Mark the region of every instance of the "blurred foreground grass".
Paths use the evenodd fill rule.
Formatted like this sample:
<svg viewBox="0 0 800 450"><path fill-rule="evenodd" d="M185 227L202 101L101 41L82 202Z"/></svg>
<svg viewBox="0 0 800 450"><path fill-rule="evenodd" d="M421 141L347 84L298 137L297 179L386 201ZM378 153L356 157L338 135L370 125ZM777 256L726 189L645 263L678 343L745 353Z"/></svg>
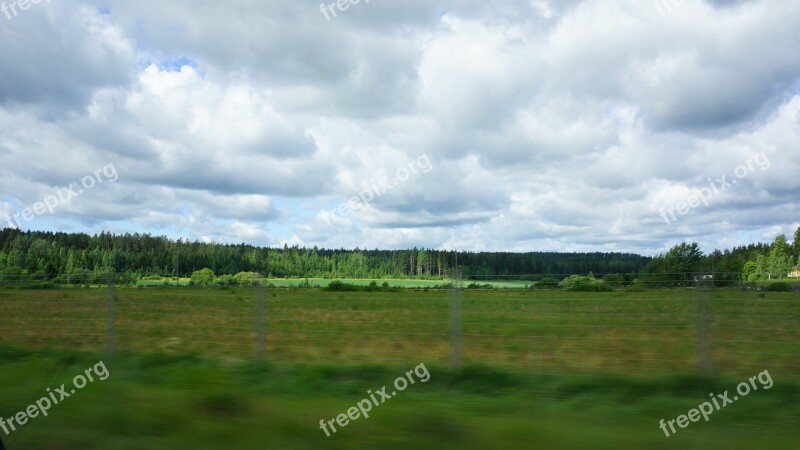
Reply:
<svg viewBox="0 0 800 450"><path fill-rule="evenodd" d="M316 360L344 366L369 365L447 364L451 351L451 293L446 291L350 292L326 292L314 289L181 288L121 289L116 289L115 322L116 349L139 353L161 352L178 354L194 352L212 356L251 358L260 342L264 342L263 352L270 360L294 365ZM553 291L495 290L480 291L463 291L463 360L519 372L655 376L679 373L698 366L698 302L702 294L692 290L623 291L588 293ZM800 377L800 300L798 293L764 293L721 290L705 293L713 314L709 328L716 371L728 377L742 377L767 368L777 376ZM0 344L30 348L101 351L106 347L109 314L106 289L69 289L36 291L0 290ZM258 298L266 299L259 314Z"/></svg>
<svg viewBox="0 0 800 450"><path fill-rule="evenodd" d="M701 448L752 449L797 448L800 420L800 380L773 376L774 388L758 390L712 415L709 422L693 423L668 439L657 426L660 419L670 420L707 400L709 392L733 391L741 379L700 378L692 375L657 377L527 375L474 365L457 372L427 364L432 379L423 385L419 382L372 411L370 419L358 419L328 439L319 428L320 419L333 419L373 391L389 384L414 366L333 366L286 364L264 364L198 355L152 355L122 354L110 359L98 354L0 347L0 416L9 417L45 395L45 389L71 383L72 378L102 359L112 375L106 381L93 383L50 410L50 416L36 418L5 439L9 450L38 449L57 450L66 449L373 449L676 449Z"/></svg>

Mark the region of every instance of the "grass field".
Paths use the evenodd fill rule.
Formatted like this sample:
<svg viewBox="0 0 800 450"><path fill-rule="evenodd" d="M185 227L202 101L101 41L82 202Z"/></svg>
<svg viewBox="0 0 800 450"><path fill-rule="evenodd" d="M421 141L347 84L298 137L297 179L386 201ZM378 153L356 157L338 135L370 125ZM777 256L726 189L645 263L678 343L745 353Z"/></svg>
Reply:
<svg viewBox="0 0 800 450"><path fill-rule="evenodd" d="M88 387L46 419L38 419L13 436L9 449L248 448L502 448L655 448L793 448L800 419L800 294L684 290L596 293L502 290L451 292L439 290L423 291L335 293L316 290L255 289L117 288L115 310L115 358L104 357L108 322L107 293L100 289L0 291L0 367L0 416L8 417L42 396L45 388L59 385L103 357L112 374L108 381ZM319 420L333 418L379 387L422 362L430 368L431 382L414 386L379 409L369 420L357 421L329 439L319 428ZM657 422L683 414L708 398L708 393L734 389L739 382L767 369L776 383L772 391L761 390L715 414L709 423L699 422L666 439ZM698 318L710 317L715 372L707 378L698 376ZM454 342L459 343L466 369L454 371L448 367ZM251 360L263 339L263 365ZM452 322L462 324L461 339L453 340ZM712 306L710 316L696 314L703 301ZM263 298L264 327L259 325L259 298ZM461 321L453 320L459 300Z"/></svg>
<svg viewBox="0 0 800 450"><path fill-rule="evenodd" d="M466 363L480 362L518 371L542 373L670 373L691 370L697 365L697 304L699 292L689 290L595 293L543 291L488 290L463 292L463 356ZM338 293L313 290L268 289L261 292L265 299L264 315L265 357L285 363L314 361L345 364L410 363L418 359L446 363L451 352L449 291L419 291ZM260 335L256 320L258 290L242 288L184 289L170 288L130 289L116 289L116 343L118 348L137 352L200 353L237 358L251 358ZM767 364L778 373L799 374L800 295L793 293L759 293L721 290L706 294L712 310L714 359L721 374L740 375ZM107 321L106 291L98 289L74 289L62 291L0 291L0 309L5 325L0 344L42 348L54 347L97 351L105 348Z"/></svg>
<svg viewBox="0 0 800 450"><path fill-rule="evenodd" d="M143 356L123 354L115 358L85 353L13 351L8 349L0 352L0 404L7 417L44 395L44 387L69 383L71 378L103 357L111 375L105 382L92 384L54 408L46 418L37 418L6 440L10 449L169 450L178 448L217 449L407 449L601 449L684 449L688 448L781 449L795 448L800 414L800 387L796 382L776 377L772 390L760 390L712 415L710 421L695 423L666 439L657 422L684 414L706 399L709 392L720 393L734 388L740 379L535 376L515 374L489 368L469 367L459 373L430 365L431 379L425 384L417 384L373 410L370 419L354 421L328 439L319 428L320 419L331 419L367 396L366 390L382 387L412 367L396 366L259 365L218 360L197 356Z"/></svg>

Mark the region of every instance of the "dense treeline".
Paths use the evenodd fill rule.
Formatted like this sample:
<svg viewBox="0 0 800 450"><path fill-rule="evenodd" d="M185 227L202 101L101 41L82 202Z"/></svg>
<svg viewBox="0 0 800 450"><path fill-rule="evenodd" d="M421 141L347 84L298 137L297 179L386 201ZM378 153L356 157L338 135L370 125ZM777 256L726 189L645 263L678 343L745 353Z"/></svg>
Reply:
<svg viewBox="0 0 800 450"><path fill-rule="evenodd" d="M548 283L556 284L570 275L591 275L587 279L594 288L595 274L618 288L635 284L652 287L692 286L700 279L711 281L717 286L735 286L742 282L778 279L797 275L796 265L800 256L800 229L795 233L792 245L783 234L772 245L759 243L703 255L696 243L683 243L654 258L622 253L552 253L462 252L416 249L395 251L327 249L290 247L275 248L182 241L142 234L115 235L107 233L92 236L80 233L55 233L5 229L0 232L0 284L43 283L53 281L69 284L101 282L111 271L129 282L145 277L189 276L202 269L209 269L211 276L242 276L340 278L438 278L450 276L457 266L465 278L477 280L496 278L538 280L544 277Z"/></svg>
<svg viewBox="0 0 800 450"><path fill-rule="evenodd" d="M667 252L652 259L639 276L638 281L652 287L690 286L704 279L718 287L734 286L741 283L797 277L797 265L800 259L800 228L797 228L791 246L785 235L779 235L771 245L761 243L738 247L723 252L718 250L706 255L702 253L696 243L683 243L674 247Z"/></svg>
<svg viewBox="0 0 800 450"><path fill-rule="evenodd" d="M561 275L595 273L638 273L651 258L631 254L613 253L516 253L488 252L478 253L417 249L393 251L328 249L291 247L275 248L182 241L142 234L115 235L107 233L92 236L80 233L56 233L5 229L0 232L0 275L7 279L58 280L73 283L108 272L113 272L135 278L150 276L188 276L201 268L209 268L217 275L231 275L241 272L256 272L271 277L388 278L434 278L448 276L457 265L465 277L478 279L492 277L521 278L545 274Z"/></svg>

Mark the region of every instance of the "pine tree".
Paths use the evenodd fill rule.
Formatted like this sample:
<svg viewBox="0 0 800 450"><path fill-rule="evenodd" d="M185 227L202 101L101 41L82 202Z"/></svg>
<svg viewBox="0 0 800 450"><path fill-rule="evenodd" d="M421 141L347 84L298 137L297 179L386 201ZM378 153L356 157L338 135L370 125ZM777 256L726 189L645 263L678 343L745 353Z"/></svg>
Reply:
<svg viewBox="0 0 800 450"><path fill-rule="evenodd" d="M788 274L792 267L792 263L787 242L786 236L782 234L776 238L774 242L767 258L767 270L770 274L772 278L783 278Z"/></svg>
<svg viewBox="0 0 800 450"><path fill-rule="evenodd" d="M799 228L795 231L793 244L792 249L793 247L793 257L795 263L797 263L800 258L800 227L797 227Z"/></svg>

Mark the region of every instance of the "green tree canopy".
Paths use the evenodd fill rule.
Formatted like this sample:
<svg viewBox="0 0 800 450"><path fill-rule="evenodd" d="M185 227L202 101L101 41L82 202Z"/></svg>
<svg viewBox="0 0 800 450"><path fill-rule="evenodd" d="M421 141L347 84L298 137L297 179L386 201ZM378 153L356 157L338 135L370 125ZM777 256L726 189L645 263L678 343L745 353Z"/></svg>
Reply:
<svg viewBox="0 0 800 450"><path fill-rule="evenodd" d="M667 253L655 257L642 271L639 281L650 287L688 286L694 283L694 277L702 270L701 263L703 255L697 243L681 243L671 248Z"/></svg>
<svg viewBox="0 0 800 450"><path fill-rule="evenodd" d="M790 254L790 249L785 235L781 234L775 240L767 258L767 271L771 276L773 278L783 278L791 271L793 263Z"/></svg>

